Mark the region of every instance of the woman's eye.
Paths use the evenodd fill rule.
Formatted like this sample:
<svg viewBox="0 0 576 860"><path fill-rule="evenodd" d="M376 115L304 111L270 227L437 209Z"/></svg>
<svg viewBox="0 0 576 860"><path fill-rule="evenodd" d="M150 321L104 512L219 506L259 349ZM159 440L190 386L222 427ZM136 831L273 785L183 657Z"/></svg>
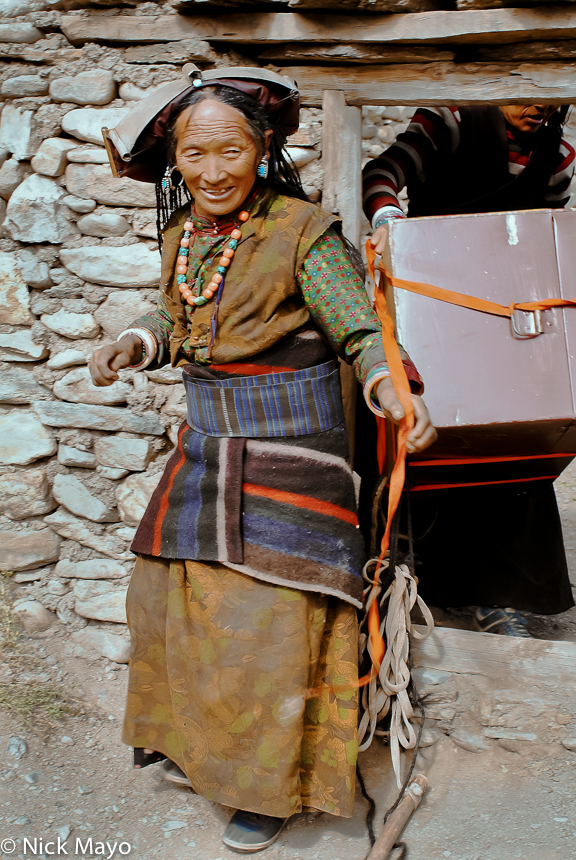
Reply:
<svg viewBox="0 0 576 860"><path fill-rule="evenodd" d="M225 150L225 155L233 156L237 156L240 154L240 150L237 148L229 148Z"/></svg>

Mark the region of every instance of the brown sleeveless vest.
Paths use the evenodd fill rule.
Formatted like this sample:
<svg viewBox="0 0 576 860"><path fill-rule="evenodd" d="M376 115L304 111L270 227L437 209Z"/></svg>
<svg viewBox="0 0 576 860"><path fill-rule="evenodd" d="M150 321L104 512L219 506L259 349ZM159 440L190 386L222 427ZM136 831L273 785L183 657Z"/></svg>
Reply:
<svg viewBox="0 0 576 860"><path fill-rule="evenodd" d="M314 204L281 195L275 195L241 227L242 236L227 275L219 310L217 331L210 358L215 365L241 360L256 355L308 322L310 317L295 277L313 245L332 224L339 224L339 218L324 212ZM192 349L204 349L210 342L210 322L214 307L213 301L195 309L189 331L175 275L175 262L188 209L177 212L165 232L162 256L161 284L174 325L170 346L172 365L177 366L191 361L179 351L183 343L189 336ZM218 264L217 259L208 270L206 280L210 279Z"/></svg>

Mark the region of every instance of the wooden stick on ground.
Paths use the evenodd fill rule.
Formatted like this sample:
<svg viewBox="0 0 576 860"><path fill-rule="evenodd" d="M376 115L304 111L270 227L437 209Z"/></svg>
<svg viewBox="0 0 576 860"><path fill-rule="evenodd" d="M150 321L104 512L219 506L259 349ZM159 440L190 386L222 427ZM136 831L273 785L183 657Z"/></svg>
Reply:
<svg viewBox="0 0 576 860"><path fill-rule="evenodd" d="M409 784L405 794L396 810L391 814L366 860L387 860L392 850L414 811L418 808L428 788L428 781L424 775L416 775Z"/></svg>

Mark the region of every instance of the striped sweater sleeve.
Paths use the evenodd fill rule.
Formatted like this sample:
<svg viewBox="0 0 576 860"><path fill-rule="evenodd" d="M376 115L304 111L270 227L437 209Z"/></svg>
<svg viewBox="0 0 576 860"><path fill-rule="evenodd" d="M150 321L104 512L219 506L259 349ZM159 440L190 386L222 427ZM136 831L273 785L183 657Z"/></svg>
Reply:
<svg viewBox="0 0 576 860"><path fill-rule="evenodd" d="M397 141L380 156L368 162L363 171L363 204L365 213L374 228L376 218L380 213L394 217L394 212L402 213L399 197L401 189L416 179L423 182L432 167L436 154L440 152L455 152L460 142L460 115L457 107L444 108L419 108L414 115L406 131L398 136ZM570 197L576 159L576 152L567 140L563 139L545 196L546 203L552 208L561 208L567 205ZM511 176L518 176L529 162L531 153L524 140L516 139L512 129L508 126L509 162L509 172Z"/></svg>
<svg viewBox="0 0 576 860"><path fill-rule="evenodd" d="M545 195L545 199L551 208L563 208L568 204L571 194L571 188L574 175L576 154L575 149L564 139L562 139L559 151L558 158L554 173L552 175Z"/></svg>
<svg viewBox="0 0 576 860"><path fill-rule="evenodd" d="M438 152L454 152L460 143L460 116L457 106L447 108L418 108L413 117L406 131L399 135L396 141L379 157L368 162L363 171L363 206L365 214L372 224L374 217L382 208L395 207L402 213L399 197L400 191L414 179L425 181L427 173Z"/></svg>

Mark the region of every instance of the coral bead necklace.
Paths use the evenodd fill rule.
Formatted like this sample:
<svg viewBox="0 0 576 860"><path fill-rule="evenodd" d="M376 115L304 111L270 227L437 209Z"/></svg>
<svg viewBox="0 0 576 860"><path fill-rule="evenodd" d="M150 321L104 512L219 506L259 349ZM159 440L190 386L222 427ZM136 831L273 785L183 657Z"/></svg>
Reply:
<svg viewBox="0 0 576 860"><path fill-rule="evenodd" d="M232 230L230 239L220 258L217 269L210 282L202 291L200 295L194 296L187 281L190 246L190 238L194 229L193 222L189 220L184 223L184 230L176 263L177 282L179 286L179 290L183 298L189 305L194 307L204 305L218 293L222 292L225 276L233 258L241 236L241 231L238 226ZM247 211L241 211L238 216L238 222L245 223L250 217Z"/></svg>

